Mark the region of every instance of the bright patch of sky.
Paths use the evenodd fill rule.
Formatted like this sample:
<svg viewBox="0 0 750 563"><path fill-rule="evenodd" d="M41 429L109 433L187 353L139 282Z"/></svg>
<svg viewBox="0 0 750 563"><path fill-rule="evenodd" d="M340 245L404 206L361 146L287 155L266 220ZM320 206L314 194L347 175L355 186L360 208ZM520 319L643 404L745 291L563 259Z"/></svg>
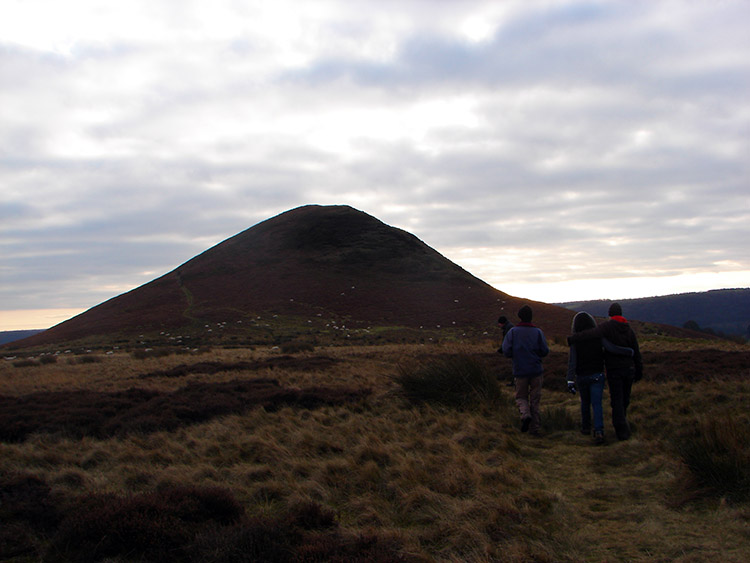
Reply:
<svg viewBox="0 0 750 563"><path fill-rule="evenodd" d="M43 328L54 309L61 315L81 311L167 272L209 247L269 217L303 204L348 204L415 235L480 278L510 294L550 302L597 298L621 298L750 286L750 96L750 4L738 0L721 2L529 1L339 0L248 2L217 0L105 2L97 0L8 0L0 22L0 329Z"/></svg>

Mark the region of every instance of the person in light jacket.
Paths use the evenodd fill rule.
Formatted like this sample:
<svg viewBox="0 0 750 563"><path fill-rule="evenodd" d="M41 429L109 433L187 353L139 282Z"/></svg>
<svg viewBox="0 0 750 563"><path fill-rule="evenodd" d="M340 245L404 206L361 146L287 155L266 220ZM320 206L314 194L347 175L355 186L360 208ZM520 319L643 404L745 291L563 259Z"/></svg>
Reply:
<svg viewBox="0 0 750 563"><path fill-rule="evenodd" d="M543 375L542 359L549 354L549 348L542 330L531 323L533 312L530 306L525 305L518 312L518 317L522 321L510 329L503 341L502 348L504 356L512 359L513 373L516 384L515 400L520 412L522 432L529 432L533 435L539 435L541 427L541 417L540 410Z"/></svg>

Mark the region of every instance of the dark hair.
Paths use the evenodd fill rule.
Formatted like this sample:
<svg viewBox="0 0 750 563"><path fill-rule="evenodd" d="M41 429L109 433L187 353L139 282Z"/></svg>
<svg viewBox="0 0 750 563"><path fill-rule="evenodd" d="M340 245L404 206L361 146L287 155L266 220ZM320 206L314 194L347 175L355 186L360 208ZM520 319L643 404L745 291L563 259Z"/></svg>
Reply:
<svg viewBox="0 0 750 563"><path fill-rule="evenodd" d="M504 324L508 322L507 318L504 316L500 316L498 319L498 324Z"/></svg>
<svg viewBox="0 0 750 563"><path fill-rule="evenodd" d="M575 333L581 332L588 329L594 328L596 327L596 323L593 317L589 313L582 311L576 314L573 319L572 324L572 332Z"/></svg>
<svg viewBox="0 0 750 563"><path fill-rule="evenodd" d="M518 311L518 315L522 322L530 322L532 319L532 311L531 306L525 305Z"/></svg>
<svg viewBox="0 0 750 563"><path fill-rule="evenodd" d="M622 316L622 308L620 304L618 303L612 303L609 308L608 315L608 316L612 317L613 316Z"/></svg>

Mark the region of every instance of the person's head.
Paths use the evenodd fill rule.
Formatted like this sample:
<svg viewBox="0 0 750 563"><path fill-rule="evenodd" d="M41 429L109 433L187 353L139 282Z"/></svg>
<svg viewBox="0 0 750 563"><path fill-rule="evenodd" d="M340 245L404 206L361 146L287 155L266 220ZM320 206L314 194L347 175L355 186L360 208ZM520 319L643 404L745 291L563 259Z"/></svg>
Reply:
<svg viewBox="0 0 750 563"><path fill-rule="evenodd" d="M572 324L572 332L575 333L579 332L596 327L596 323L593 317L589 313L582 311L576 314L573 319Z"/></svg>
<svg viewBox="0 0 750 563"><path fill-rule="evenodd" d="M618 303L612 303L609 308L608 312L608 316L612 317L615 316L622 316L622 308L620 304Z"/></svg>
<svg viewBox="0 0 750 563"><path fill-rule="evenodd" d="M500 316L498 319L498 323L499 325L503 325L507 323L508 321L508 319L504 316Z"/></svg>
<svg viewBox="0 0 750 563"><path fill-rule="evenodd" d="M518 312L518 316L522 322L531 322L532 318L532 310L530 306L524 305Z"/></svg>

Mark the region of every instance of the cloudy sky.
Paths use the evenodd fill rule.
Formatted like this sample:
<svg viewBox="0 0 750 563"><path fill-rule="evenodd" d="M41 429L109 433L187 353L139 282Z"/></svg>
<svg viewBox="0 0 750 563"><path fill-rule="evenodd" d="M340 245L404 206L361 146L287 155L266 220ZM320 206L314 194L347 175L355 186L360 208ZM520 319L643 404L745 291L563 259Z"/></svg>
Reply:
<svg viewBox="0 0 750 563"><path fill-rule="evenodd" d="M415 235L480 278L513 295L551 302L593 298L625 298L750 285L750 3L743 1L681 1L281 0L267 1L213 0L4 0L0 12L0 330L47 327L165 273L213 245L265 219L303 204L348 204Z"/></svg>

